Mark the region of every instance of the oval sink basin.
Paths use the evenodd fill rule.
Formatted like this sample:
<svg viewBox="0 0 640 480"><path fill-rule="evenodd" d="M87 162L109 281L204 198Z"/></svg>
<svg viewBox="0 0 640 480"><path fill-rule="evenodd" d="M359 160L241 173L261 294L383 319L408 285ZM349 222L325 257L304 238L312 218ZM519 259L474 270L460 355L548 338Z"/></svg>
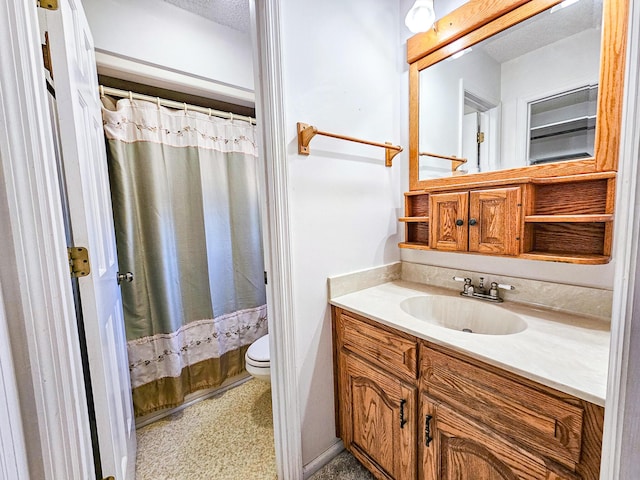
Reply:
<svg viewBox="0 0 640 480"><path fill-rule="evenodd" d="M518 315L505 310L492 304L481 303L481 301L466 298L434 295L435 296L419 296L409 298L401 302L400 306L403 311L420 320L449 329L471 333L489 335L506 335L518 333L528 328L526 322Z"/></svg>

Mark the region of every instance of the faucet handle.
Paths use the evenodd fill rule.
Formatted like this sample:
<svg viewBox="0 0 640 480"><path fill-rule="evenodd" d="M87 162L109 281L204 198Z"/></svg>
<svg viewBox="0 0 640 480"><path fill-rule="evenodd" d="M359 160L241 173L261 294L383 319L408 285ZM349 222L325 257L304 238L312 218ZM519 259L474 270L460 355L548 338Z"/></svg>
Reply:
<svg viewBox="0 0 640 480"><path fill-rule="evenodd" d="M499 299L498 290L499 288L507 290L513 290L516 288L511 285L505 284L499 284L496 282L492 282L490 286L489 295L494 299L501 301L501 299Z"/></svg>
<svg viewBox="0 0 640 480"><path fill-rule="evenodd" d="M453 279L455 281L469 283L471 282L471 279L469 278L454 276Z"/></svg>

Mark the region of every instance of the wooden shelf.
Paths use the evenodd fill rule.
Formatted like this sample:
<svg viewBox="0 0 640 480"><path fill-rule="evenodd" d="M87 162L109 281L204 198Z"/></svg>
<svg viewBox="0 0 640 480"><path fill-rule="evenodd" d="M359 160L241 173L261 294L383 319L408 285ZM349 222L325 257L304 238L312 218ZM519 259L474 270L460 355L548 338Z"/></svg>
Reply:
<svg viewBox="0 0 640 480"><path fill-rule="evenodd" d="M582 255L578 254L563 253L543 252L532 251L530 252L523 253L517 258L545 261L551 261L569 263L591 265L607 264L610 260L610 256L591 254L586 254Z"/></svg>
<svg viewBox="0 0 640 480"><path fill-rule="evenodd" d="M609 222L613 221L613 214L577 214L575 215L531 215L525 216L525 223L586 223Z"/></svg>
<svg viewBox="0 0 640 480"><path fill-rule="evenodd" d="M431 250L431 249L428 245L424 243L412 242L402 242L398 244L399 248L415 249L422 250Z"/></svg>
<svg viewBox="0 0 640 480"><path fill-rule="evenodd" d="M429 222L429 217L427 216L421 216L419 217L400 217L399 220L401 222Z"/></svg>

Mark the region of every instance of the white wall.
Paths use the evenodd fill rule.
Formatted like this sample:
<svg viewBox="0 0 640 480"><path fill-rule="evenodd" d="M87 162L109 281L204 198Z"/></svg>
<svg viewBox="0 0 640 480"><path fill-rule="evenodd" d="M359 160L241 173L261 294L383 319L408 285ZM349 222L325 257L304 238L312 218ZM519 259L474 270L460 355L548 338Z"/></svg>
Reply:
<svg viewBox="0 0 640 480"><path fill-rule="evenodd" d="M446 59L420 72L420 112L419 138L420 151L448 155L463 156L461 150L462 126L462 116L464 112L464 99L461 88L497 105L500 98L500 64L482 50L474 50L456 59ZM451 162L422 156L420 160L419 178L424 179L451 176ZM465 165L459 170L467 170L471 166Z"/></svg>
<svg viewBox="0 0 640 480"><path fill-rule="evenodd" d="M210 21L163 1L155 0L81 0L91 28L97 50L195 76L249 90L254 88L251 39L250 35Z"/></svg>
<svg viewBox="0 0 640 480"><path fill-rule="evenodd" d="M398 166L406 159L406 151L395 158L393 168L384 167L384 149L317 136L310 143L311 156L297 155L296 122L310 123L323 130L381 142L388 141L406 146L400 136L400 84L398 34L398 3L385 0L330 0L322 2L307 0L282 0L283 79L285 86L285 112L290 142L288 146L289 178L296 325L303 455L303 463L308 463L329 448L335 441L330 313L327 301L327 277L398 260L399 226L397 220L403 204L401 183L404 179Z"/></svg>

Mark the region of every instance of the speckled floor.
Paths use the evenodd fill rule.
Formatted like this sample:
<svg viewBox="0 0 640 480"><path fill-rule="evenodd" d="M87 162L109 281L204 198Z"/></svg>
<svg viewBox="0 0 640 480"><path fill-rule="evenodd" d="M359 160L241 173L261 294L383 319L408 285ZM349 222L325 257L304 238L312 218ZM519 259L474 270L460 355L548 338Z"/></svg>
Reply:
<svg viewBox="0 0 640 480"><path fill-rule="evenodd" d="M218 396L202 401L166 418L141 428L137 431L138 451L136 467L136 480L275 480L276 474L270 385L252 379Z"/></svg>
<svg viewBox="0 0 640 480"><path fill-rule="evenodd" d="M373 475L364 468L350 453L345 450L337 456L328 464L309 478L309 480L374 480Z"/></svg>

